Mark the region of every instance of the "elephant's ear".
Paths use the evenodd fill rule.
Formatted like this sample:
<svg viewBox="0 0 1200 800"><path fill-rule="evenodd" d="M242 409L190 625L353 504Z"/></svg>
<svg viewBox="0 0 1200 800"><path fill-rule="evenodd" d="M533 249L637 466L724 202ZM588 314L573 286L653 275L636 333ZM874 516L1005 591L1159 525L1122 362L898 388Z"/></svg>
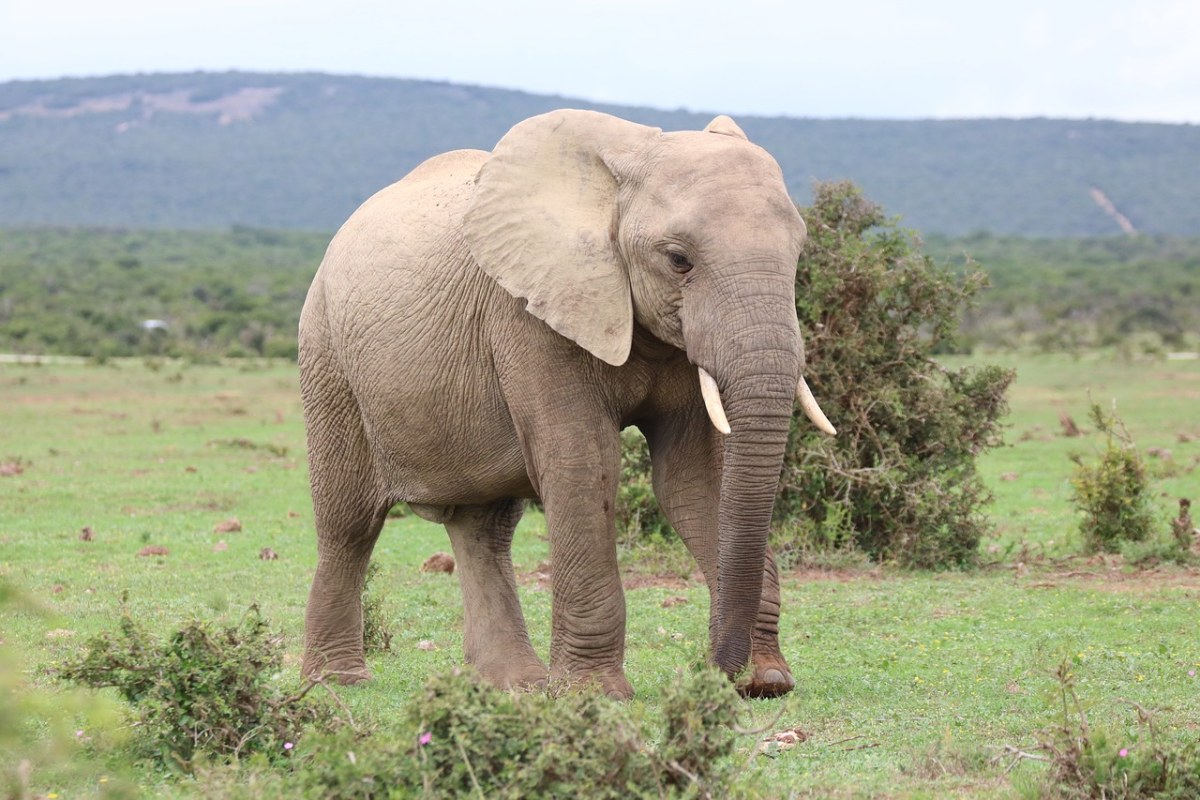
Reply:
<svg viewBox="0 0 1200 800"><path fill-rule="evenodd" d="M715 118L705 127L704 131L739 138L745 140L749 140L744 132L733 119L725 115L720 115Z"/></svg>
<svg viewBox="0 0 1200 800"><path fill-rule="evenodd" d="M464 233L472 254L483 270L513 295L527 300L526 310L604 361L617 366L627 361L632 341L633 313L629 278L616 241L618 182L623 161L655 140L661 131L597 112L574 110L560 110L528 119L514 127L503 137L477 176L475 192L464 221Z"/></svg>

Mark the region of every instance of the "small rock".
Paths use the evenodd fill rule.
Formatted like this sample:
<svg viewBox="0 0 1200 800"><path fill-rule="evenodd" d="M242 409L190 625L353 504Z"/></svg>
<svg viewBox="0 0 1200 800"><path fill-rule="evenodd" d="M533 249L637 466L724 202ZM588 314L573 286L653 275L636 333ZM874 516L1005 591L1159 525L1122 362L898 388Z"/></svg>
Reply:
<svg viewBox="0 0 1200 800"><path fill-rule="evenodd" d="M441 572L449 574L453 573L455 569L455 561L451 554L443 552L437 552L429 557L420 567L420 571L425 572Z"/></svg>
<svg viewBox="0 0 1200 800"><path fill-rule="evenodd" d="M261 550L259 556L260 559L266 561L279 559L277 553L268 547Z"/></svg>
<svg viewBox="0 0 1200 800"><path fill-rule="evenodd" d="M19 475L24 472L24 468L20 462L4 462L0 464L0 476L9 477Z"/></svg>
<svg viewBox="0 0 1200 800"><path fill-rule="evenodd" d="M141 557L147 557L151 556L162 557L167 556L169 552L167 547L155 545L150 545L143 548L136 554Z"/></svg>
<svg viewBox="0 0 1200 800"><path fill-rule="evenodd" d="M761 754L774 756L779 752L793 747L808 740L809 736L802 728L797 727L772 734L760 741L757 750Z"/></svg>
<svg viewBox="0 0 1200 800"><path fill-rule="evenodd" d="M80 530L79 539L86 542L94 540L95 532L91 526L85 526Z"/></svg>
<svg viewBox="0 0 1200 800"><path fill-rule="evenodd" d="M195 473L198 471L196 467L192 466L188 465L190 466L185 467L185 472L188 473Z"/></svg>
<svg viewBox="0 0 1200 800"><path fill-rule="evenodd" d="M240 532L242 529L242 525L237 518L231 518L218 523L214 527L214 532L223 533Z"/></svg>
<svg viewBox="0 0 1200 800"><path fill-rule="evenodd" d="M417 643L417 648L424 651L434 651L438 649L436 644L430 640L422 640Z"/></svg>

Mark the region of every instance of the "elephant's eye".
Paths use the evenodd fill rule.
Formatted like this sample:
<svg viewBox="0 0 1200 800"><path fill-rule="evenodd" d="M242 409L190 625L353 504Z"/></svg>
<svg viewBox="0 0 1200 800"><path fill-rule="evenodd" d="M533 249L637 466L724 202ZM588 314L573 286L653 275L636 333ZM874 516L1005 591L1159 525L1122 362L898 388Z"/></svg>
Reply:
<svg viewBox="0 0 1200 800"><path fill-rule="evenodd" d="M680 273L686 273L692 269L693 265L687 257L682 253L675 251L668 251L667 256L670 263L674 270Z"/></svg>

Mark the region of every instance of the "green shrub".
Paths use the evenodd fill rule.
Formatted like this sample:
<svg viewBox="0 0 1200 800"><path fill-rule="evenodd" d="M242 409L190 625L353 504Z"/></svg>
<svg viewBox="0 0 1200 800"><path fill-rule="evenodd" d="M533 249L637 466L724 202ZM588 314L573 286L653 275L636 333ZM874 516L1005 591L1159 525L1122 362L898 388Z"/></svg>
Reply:
<svg viewBox="0 0 1200 800"><path fill-rule="evenodd" d="M1151 498L1151 489L1146 467L1124 425L1115 413L1106 413L1097 403L1091 403L1089 414L1094 426L1107 437L1105 446L1094 463L1085 463L1081 456L1073 456L1076 465L1072 478L1072 500L1082 515L1080 527L1086 550L1090 552L1119 552L1123 543L1151 541L1154 531L1155 518Z"/></svg>
<svg viewBox="0 0 1200 800"><path fill-rule="evenodd" d="M366 653L371 654L389 651L394 634L391 624L386 615L385 596L374 587L374 580L377 576L380 568L377 562L371 560L366 573L362 594L364 648Z"/></svg>
<svg viewBox="0 0 1200 800"><path fill-rule="evenodd" d="M797 310L808 347L807 379L840 434L835 438L824 437L796 410L776 506L772 545L784 563L818 553L844 553L855 548L878 560L891 560L913 567L959 566L974 563L986 524L981 510L991 497L975 470L978 454L999 443L999 419L1007 410L1005 393L1015 373L998 367L946 370L933 355L956 350L959 318L986 284L982 271L970 267L961 278L921 254L918 240L900 229L850 183L817 184L813 206L801 210L810 232L797 272ZM637 436L626 436L623 457L623 484L618 497L617 517L622 531L640 530L644 538L658 537L670 529L653 499L646 448Z"/></svg>
<svg viewBox="0 0 1200 800"><path fill-rule="evenodd" d="M949 370L936 363L935 354L956 351L959 317L987 282L979 269L968 269L961 278L920 252L920 243L849 183L817 184L812 205L802 211L809 233L797 275L797 309L808 347L807 380L839 433L827 438L796 410L775 514L784 534L778 546L787 551L787 530L801 531L807 543L824 542L835 548L851 543L875 558L917 567L961 566L973 563L986 524L981 512L991 496L976 472L976 456L999 443L999 419L1007 410L1005 393L1015 373L995 366Z"/></svg>
<svg viewBox="0 0 1200 800"><path fill-rule="evenodd" d="M649 448L643 435L633 427L622 432L621 481L619 485L615 511L615 518L618 535L631 544L640 541L656 541L668 539L672 534L672 528L661 511L653 490Z"/></svg>
<svg viewBox="0 0 1200 800"><path fill-rule="evenodd" d="M282 672L281 638L271 633L256 607L252 607L238 624L219 629L206 622L192 621L162 641L154 639L129 614L123 614L117 634L106 633L89 640L82 655L61 667L61 678L95 688L113 687L137 709L138 731L161 762L191 770L194 758L202 754L228 759L259 752L272 759L285 758L306 724L334 721L330 707L312 701L305 690L290 696L278 682Z"/></svg>
<svg viewBox="0 0 1200 800"><path fill-rule="evenodd" d="M741 703L727 679L714 670L705 669L679 678L667 691L663 703L664 728L659 745L632 705L608 699L586 685L556 696L544 692L516 693L498 690L462 669L430 680L399 722L366 735L346 729L307 739L297 761L298 795L337 799L391 797L477 797L500 798L551 797L636 798L737 796L731 761L734 739L731 724Z"/></svg>

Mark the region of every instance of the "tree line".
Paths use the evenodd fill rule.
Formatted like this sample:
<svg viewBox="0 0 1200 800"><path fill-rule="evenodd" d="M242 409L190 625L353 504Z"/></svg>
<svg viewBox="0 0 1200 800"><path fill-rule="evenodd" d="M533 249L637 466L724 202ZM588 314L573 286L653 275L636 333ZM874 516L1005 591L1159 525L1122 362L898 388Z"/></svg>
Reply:
<svg viewBox="0 0 1200 800"><path fill-rule="evenodd" d="M74 228L20 228L0 230L0 351L95 357L158 355L200 359L241 356L295 357L295 332L305 294L329 240L330 234L235 227L220 231L132 230ZM1121 347L1147 352L1200 348L1200 239L1154 236L1077 239L1027 239L979 234L962 238L928 237L924 251L952 271L982 270L990 282L962 312L957 349L976 347L1057 350Z"/></svg>

